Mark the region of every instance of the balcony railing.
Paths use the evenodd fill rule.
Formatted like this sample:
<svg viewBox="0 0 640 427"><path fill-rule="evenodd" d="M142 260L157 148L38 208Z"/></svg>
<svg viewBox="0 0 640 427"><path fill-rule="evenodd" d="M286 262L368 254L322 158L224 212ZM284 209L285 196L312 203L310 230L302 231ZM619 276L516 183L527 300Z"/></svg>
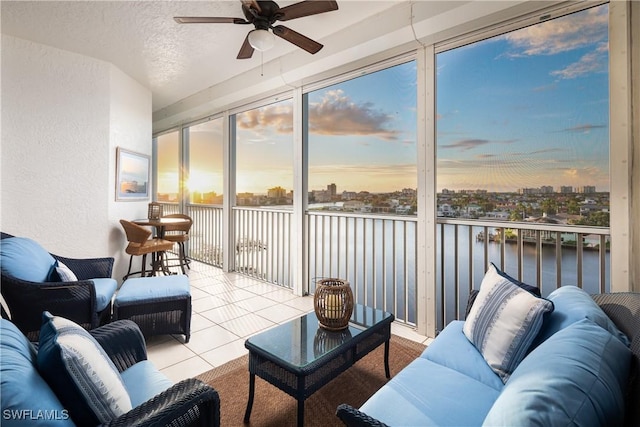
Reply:
<svg viewBox="0 0 640 427"><path fill-rule="evenodd" d="M437 255L436 266L437 329L441 330L449 321L463 317L469 290L479 288L489 263L493 263L517 279L541 287L543 295L564 284L577 285L592 293L609 291L609 230L605 228L578 227L531 223L466 220L438 218L436 230ZM399 321L412 325L417 323L417 286L426 286L418 277L417 217L322 211L309 211L305 216L306 285L309 293L313 293L318 279L337 276L350 282L356 301L393 312ZM293 288L292 254L293 232L292 211L285 209L233 207L234 232L230 233L234 253L235 271L288 288ZM195 260L222 267L224 249L222 240L223 214L221 206L189 205L186 212L194 219L188 255ZM171 212L177 205L165 205L164 212Z"/></svg>

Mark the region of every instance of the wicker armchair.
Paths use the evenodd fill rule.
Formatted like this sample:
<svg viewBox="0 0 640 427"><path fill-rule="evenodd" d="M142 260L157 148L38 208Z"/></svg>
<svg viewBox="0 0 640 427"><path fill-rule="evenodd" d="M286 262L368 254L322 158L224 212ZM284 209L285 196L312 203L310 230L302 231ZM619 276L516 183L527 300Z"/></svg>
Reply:
<svg viewBox="0 0 640 427"><path fill-rule="evenodd" d="M198 380L192 378L181 381L158 395L108 424L110 426L208 426L216 427L220 425L220 403L218 393L213 388ZM139 328L134 322L127 320L119 320L90 331L114 363L120 373L137 363L147 359L146 348L144 338Z"/></svg>
<svg viewBox="0 0 640 427"><path fill-rule="evenodd" d="M109 321L111 314L111 302L102 311L97 311L96 288L92 279L105 278L111 278L114 260L110 258L73 259L51 254L57 260L62 262L74 272L79 281L71 282L46 282L36 283L16 278L2 272L1 278L2 284L2 295L8 307L10 313L6 313L3 308L2 316L9 319L32 341L37 341L42 321L42 312L46 310L65 317L81 325L86 329L91 329ZM14 236L1 232L0 239L9 238Z"/></svg>

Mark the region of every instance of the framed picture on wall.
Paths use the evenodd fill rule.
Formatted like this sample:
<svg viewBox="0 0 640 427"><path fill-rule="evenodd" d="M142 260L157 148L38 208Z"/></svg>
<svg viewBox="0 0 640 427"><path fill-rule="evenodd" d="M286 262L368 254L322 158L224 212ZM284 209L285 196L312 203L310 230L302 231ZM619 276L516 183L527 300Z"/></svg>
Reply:
<svg viewBox="0 0 640 427"><path fill-rule="evenodd" d="M116 201L148 200L150 195L149 190L150 168L150 156L117 147L116 172Z"/></svg>

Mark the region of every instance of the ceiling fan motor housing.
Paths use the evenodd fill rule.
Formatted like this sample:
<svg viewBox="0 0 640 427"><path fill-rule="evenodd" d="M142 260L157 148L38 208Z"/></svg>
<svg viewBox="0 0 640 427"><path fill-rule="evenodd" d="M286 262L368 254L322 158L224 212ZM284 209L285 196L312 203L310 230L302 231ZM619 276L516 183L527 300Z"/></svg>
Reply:
<svg viewBox="0 0 640 427"><path fill-rule="evenodd" d="M277 13L280 9L277 3L273 1L256 1L261 10L257 10L250 6L243 4L242 9L247 21L253 23L256 29L262 29L266 30L272 27L273 24L280 18L282 14Z"/></svg>

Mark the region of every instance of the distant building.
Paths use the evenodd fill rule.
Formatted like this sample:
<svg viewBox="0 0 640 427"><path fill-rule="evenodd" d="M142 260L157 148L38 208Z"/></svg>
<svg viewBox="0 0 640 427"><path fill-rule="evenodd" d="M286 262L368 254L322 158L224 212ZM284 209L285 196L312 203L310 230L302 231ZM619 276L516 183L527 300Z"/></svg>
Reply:
<svg viewBox="0 0 640 427"><path fill-rule="evenodd" d="M591 193L595 193L596 191L596 187L594 186L581 186L583 187L578 187L578 193L588 194Z"/></svg>
<svg viewBox="0 0 640 427"><path fill-rule="evenodd" d="M356 192L348 191L343 191L342 196L342 200L353 200L357 198L357 194Z"/></svg>
<svg viewBox="0 0 640 427"><path fill-rule="evenodd" d="M337 192L337 188L336 184L332 183L327 186L327 191L331 197L332 197L336 196Z"/></svg>
<svg viewBox="0 0 640 427"><path fill-rule="evenodd" d="M270 188L267 193L268 198L285 198L287 193L285 189L279 186L278 187Z"/></svg>
<svg viewBox="0 0 640 427"><path fill-rule="evenodd" d="M561 186L559 192L562 194L570 194L574 192L572 186Z"/></svg>
<svg viewBox="0 0 640 427"><path fill-rule="evenodd" d="M541 187L540 188L540 192L544 194L553 193L553 187L551 186L543 186Z"/></svg>
<svg viewBox="0 0 640 427"><path fill-rule="evenodd" d="M331 201L332 198L330 193L328 192L330 191L322 190L315 190L312 192L315 202L322 203Z"/></svg>

